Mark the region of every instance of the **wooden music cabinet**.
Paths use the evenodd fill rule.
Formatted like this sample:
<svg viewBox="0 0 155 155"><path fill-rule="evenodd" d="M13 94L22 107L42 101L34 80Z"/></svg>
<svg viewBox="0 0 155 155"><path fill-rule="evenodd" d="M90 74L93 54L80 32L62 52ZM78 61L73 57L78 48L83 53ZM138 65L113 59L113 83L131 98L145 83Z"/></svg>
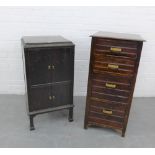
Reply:
<svg viewBox="0 0 155 155"><path fill-rule="evenodd" d="M86 130L88 126L97 126L111 128L116 130L120 132L124 138L127 125L133 95L136 79L142 48L144 40L138 35L130 34L115 33L107 32L97 32L92 36L90 61L88 83L86 104L85 117L84 127Z"/></svg>
<svg viewBox="0 0 155 155"><path fill-rule="evenodd" d="M27 98L27 104L28 114L30 118L30 130L34 130L33 116L37 115L63 109L69 109L69 121L73 121L73 92L74 70L74 44L70 41L60 36L41 36L43 37L35 36L26 36L22 38L23 56L25 75L26 94Z"/></svg>

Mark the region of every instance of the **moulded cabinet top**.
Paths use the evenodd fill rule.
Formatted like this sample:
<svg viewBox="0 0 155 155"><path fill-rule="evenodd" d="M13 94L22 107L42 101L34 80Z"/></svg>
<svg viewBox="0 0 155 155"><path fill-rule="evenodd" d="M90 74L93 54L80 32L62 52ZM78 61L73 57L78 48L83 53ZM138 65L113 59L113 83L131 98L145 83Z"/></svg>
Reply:
<svg viewBox="0 0 155 155"><path fill-rule="evenodd" d="M24 46L25 47L42 47L46 46L44 47L53 46L73 46L74 44L70 41L61 36L23 36L22 39L21 39Z"/></svg>
<svg viewBox="0 0 155 155"><path fill-rule="evenodd" d="M140 35L134 34L130 34L120 33L108 32L100 31L96 33L90 36L93 37L108 38L115 39L126 40L141 41L145 41Z"/></svg>

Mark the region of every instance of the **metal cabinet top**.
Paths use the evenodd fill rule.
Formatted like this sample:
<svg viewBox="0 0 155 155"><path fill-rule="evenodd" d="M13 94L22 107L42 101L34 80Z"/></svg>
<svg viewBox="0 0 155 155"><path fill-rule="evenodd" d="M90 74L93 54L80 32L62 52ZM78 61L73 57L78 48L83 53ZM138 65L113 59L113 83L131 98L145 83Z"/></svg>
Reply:
<svg viewBox="0 0 155 155"><path fill-rule="evenodd" d="M116 39L125 40L140 41L145 41L140 35L134 34L129 34L121 33L107 32L100 31L96 33L90 36L93 37L98 37L105 38Z"/></svg>
<svg viewBox="0 0 155 155"><path fill-rule="evenodd" d="M74 44L70 41L66 39L61 36L23 36L21 40L23 44L23 45L25 48L34 47L50 47L65 46L74 46Z"/></svg>

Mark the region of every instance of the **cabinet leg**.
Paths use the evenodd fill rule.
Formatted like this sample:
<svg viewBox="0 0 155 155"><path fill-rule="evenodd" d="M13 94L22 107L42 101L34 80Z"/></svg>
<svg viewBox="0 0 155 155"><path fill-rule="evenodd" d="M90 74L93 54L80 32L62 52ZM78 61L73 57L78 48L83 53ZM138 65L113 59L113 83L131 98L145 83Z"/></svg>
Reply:
<svg viewBox="0 0 155 155"><path fill-rule="evenodd" d="M33 119L35 117L32 115L28 116L30 117L30 130L35 130Z"/></svg>
<svg viewBox="0 0 155 155"><path fill-rule="evenodd" d="M87 129L88 127L88 126L85 122L84 124L84 129Z"/></svg>
<svg viewBox="0 0 155 155"><path fill-rule="evenodd" d="M85 112L84 124L84 129L87 129L88 127L88 125L87 116Z"/></svg>
<svg viewBox="0 0 155 155"><path fill-rule="evenodd" d="M73 120L73 107L69 108L69 117L68 118L69 122L72 122Z"/></svg>
<svg viewBox="0 0 155 155"><path fill-rule="evenodd" d="M125 133L123 131L121 136L124 137L125 137Z"/></svg>
<svg viewBox="0 0 155 155"><path fill-rule="evenodd" d="M126 129L123 129L122 131L122 135L120 136L125 137L125 133Z"/></svg>

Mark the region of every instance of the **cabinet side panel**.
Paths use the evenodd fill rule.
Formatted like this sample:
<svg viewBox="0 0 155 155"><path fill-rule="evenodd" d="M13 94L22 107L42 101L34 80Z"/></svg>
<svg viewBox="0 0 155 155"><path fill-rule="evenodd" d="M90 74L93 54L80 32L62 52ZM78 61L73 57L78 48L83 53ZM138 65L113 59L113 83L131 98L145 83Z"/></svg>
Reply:
<svg viewBox="0 0 155 155"><path fill-rule="evenodd" d="M91 79L92 69L93 63L92 65L93 61L93 56L94 44L95 38L93 37L91 41L90 57L89 68L88 81L87 86L87 90L86 103L85 112L84 127L86 129L88 125L88 120L89 106L90 99L91 93Z"/></svg>
<svg viewBox="0 0 155 155"><path fill-rule="evenodd" d="M127 125L130 112L132 102L133 98L133 97L135 86L137 75L140 61L142 48L143 46L143 42L138 42L137 55L136 64L135 62L136 66L135 64L134 76L132 82L132 89L130 93L129 102L128 107L126 111L124 122L123 127L123 131L122 132L123 136L124 136L126 129Z"/></svg>
<svg viewBox="0 0 155 155"><path fill-rule="evenodd" d="M25 48L23 43L23 41L21 45L22 47L22 53L23 67L24 75L25 89L25 99L27 111L28 114L29 112L29 104L28 91L29 87L28 89L27 75L27 71L25 70L28 70L26 65L27 61L26 63L26 57L28 56L27 53L27 48Z"/></svg>

